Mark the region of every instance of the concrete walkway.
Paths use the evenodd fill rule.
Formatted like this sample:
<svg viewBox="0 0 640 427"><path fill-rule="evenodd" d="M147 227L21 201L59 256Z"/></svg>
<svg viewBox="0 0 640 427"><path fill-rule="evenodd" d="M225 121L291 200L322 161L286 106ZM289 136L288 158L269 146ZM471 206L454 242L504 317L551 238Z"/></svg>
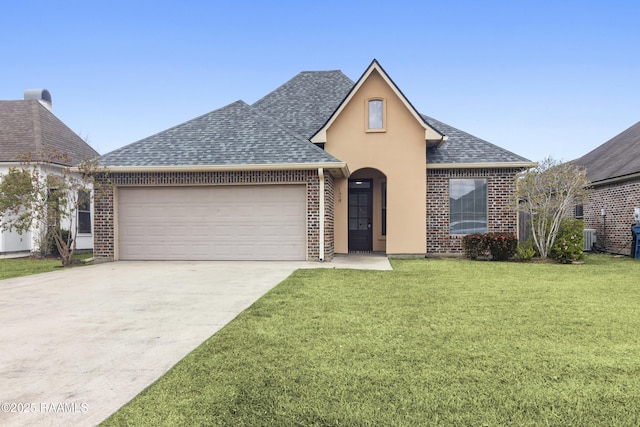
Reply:
<svg viewBox="0 0 640 427"><path fill-rule="evenodd" d="M0 426L89 426L98 424L169 370L177 362L298 268L336 268L391 269L387 257L365 256L336 258L330 263L292 262L117 262L64 270L37 275L0 281Z"/></svg>

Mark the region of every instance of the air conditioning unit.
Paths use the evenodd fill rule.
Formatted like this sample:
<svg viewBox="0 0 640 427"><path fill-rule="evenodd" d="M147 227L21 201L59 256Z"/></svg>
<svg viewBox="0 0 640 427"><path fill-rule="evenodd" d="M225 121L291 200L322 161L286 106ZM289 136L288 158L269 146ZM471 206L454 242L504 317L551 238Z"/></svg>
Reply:
<svg viewBox="0 0 640 427"><path fill-rule="evenodd" d="M584 242L583 247L583 251L592 251L594 246L597 242L596 237L596 230L594 229L584 229L583 232Z"/></svg>

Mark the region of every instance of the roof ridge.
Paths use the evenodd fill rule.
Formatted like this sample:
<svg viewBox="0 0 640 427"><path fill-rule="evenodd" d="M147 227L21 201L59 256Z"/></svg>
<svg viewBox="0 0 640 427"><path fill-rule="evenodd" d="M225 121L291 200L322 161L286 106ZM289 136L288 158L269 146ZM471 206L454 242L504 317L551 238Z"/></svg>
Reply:
<svg viewBox="0 0 640 427"><path fill-rule="evenodd" d="M333 69L335 70L304 70L299 72L298 74L309 73L331 73L338 72L342 73L342 70L338 69Z"/></svg>

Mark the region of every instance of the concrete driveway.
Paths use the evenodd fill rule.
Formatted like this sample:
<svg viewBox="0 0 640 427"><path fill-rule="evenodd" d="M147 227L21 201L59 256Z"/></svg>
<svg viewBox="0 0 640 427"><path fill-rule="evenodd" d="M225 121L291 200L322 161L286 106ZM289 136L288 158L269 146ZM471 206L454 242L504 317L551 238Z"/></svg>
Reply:
<svg viewBox="0 0 640 427"><path fill-rule="evenodd" d="M344 258L325 264L301 262L116 262L0 281L0 426L40 425L63 426L89 426L98 424L162 375L180 360L296 269L317 267L391 269L386 258L352 258Z"/></svg>

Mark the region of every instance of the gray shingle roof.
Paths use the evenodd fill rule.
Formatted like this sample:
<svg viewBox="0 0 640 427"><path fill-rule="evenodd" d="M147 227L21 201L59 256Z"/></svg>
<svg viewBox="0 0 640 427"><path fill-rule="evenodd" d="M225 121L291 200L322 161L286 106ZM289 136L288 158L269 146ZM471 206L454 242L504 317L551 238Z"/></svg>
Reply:
<svg viewBox="0 0 640 427"><path fill-rule="evenodd" d="M428 146L426 155L428 164L448 164L471 163L495 163L512 162L525 163L530 162L530 160L455 128L423 114L422 116L426 122L440 132L448 137L448 140L444 142L439 146Z"/></svg>
<svg viewBox="0 0 640 427"><path fill-rule="evenodd" d="M355 83L340 71L308 71L300 73L284 84L252 105L256 109L266 116L273 118L299 135L309 139L322 127L349 92Z"/></svg>
<svg viewBox="0 0 640 427"><path fill-rule="evenodd" d="M185 166L274 164L339 162L335 158L272 119L265 117L256 110L241 100L119 149L100 157L100 163L106 166Z"/></svg>
<svg viewBox="0 0 640 427"><path fill-rule="evenodd" d="M21 156L30 153L36 157L43 150L49 152L53 149L63 153L67 153L70 157L70 165L76 165L85 159L91 159L97 157L98 153L81 138L70 129L51 112L36 100L16 100L14 101L0 101L0 161L7 162L15 162L20 160Z"/></svg>
<svg viewBox="0 0 640 427"><path fill-rule="evenodd" d="M339 162L334 158L308 141L322 127L356 84L340 71L302 72L250 106L240 101L134 143L100 157L101 163L107 166L191 166ZM425 122L450 139L438 147L427 147L427 163L477 163L530 162L524 158L429 117L421 115Z"/></svg>
<svg viewBox="0 0 640 427"><path fill-rule="evenodd" d="M596 182L609 179L621 177L632 174L640 173L640 121L595 149L573 162L586 167L588 179L592 182Z"/></svg>

